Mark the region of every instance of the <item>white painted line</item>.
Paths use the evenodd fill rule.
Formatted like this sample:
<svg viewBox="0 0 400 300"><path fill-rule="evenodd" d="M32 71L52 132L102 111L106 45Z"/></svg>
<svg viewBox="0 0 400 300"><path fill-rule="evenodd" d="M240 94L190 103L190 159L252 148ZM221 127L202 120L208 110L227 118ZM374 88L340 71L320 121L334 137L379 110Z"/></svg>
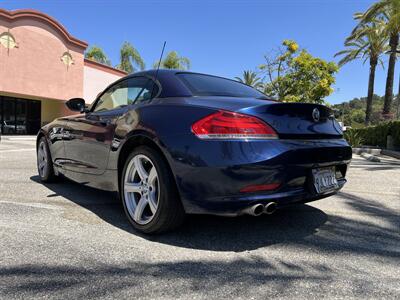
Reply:
<svg viewBox="0 0 400 300"><path fill-rule="evenodd" d="M11 141L34 141L37 139L33 138L5 138L3 137L4 140Z"/></svg>
<svg viewBox="0 0 400 300"><path fill-rule="evenodd" d="M39 203L30 203L24 202L6 201L0 201L0 204L4 204L6 205L10 204L15 205L32 207L37 208L47 209L54 210L59 210L59 207L52 205L45 204Z"/></svg>
<svg viewBox="0 0 400 300"><path fill-rule="evenodd" d="M24 149L16 149L4 150L0 150L0 153L18 152L25 151L36 151L36 149L34 148L28 148Z"/></svg>
<svg viewBox="0 0 400 300"><path fill-rule="evenodd" d="M347 189L343 189L345 190L341 190L341 192L347 193L351 193L358 194L356 193L366 194L377 195L375 194L382 195L391 195L396 196L400 195L400 189L399 192L395 192L379 191L371 191L359 190ZM341 196L340 192L337 195Z"/></svg>
<svg viewBox="0 0 400 300"><path fill-rule="evenodd" d="M4 140L36 140L36 135L30 135L14 136L4 135L0 137Z"/></svg>

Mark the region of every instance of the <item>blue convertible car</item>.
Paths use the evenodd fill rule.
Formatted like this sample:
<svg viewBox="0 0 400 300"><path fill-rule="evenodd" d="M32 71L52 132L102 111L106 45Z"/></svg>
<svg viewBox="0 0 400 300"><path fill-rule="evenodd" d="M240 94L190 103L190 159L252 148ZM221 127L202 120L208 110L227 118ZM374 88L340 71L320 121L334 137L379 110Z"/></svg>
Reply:
<svg viewBox="0 0 400 300"><path fill-rule="evenodd" d="M37 162L39 175L44 182L51 181L61 175L86 185L119 193L128 219L135 228L146 233L157 233L171 229L180 224L186 214L213 214L233 216L244 214L257 215L273 213L277 209L295 203L304 203L329 196L337 192L346 182L345 176L351 157L351 148L343 138L342 132L330 109L322 105L297 103L282 103L271 100L257 90L236 81L210 75L171 70L155 70L132 74L114 83L101 93L89 108L85 107L85 100L78 98L70 99L66 105L78 114L57 119L40 130L37 140Z"/></svg>

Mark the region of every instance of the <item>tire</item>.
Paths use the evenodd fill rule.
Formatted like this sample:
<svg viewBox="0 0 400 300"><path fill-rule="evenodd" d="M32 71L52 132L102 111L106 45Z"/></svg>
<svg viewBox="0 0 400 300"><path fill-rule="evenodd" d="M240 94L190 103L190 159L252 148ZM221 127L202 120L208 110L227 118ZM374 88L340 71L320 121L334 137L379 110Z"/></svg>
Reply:
<svg viewBox="0 0 400 300"><path fill-rule="evenodd" d="M168 165L162 158L158 152L147 146L138 146L128 157L124 166L120 182L120 195L126 215L132 226L139 231L148 234L154 234L168 231L177 227L183 222L185 214L177 190L174 180Z"/></svg>
<svg viewBox="0 0 400 300"><path fill-rule="evenodd" d="M47 183L56 181L57 176L55 175L54 171L54 167L52 161L51 156L47 142L45 137L42 137L39 142L37 150L37 163L38 173L41 181Z"/></svg>

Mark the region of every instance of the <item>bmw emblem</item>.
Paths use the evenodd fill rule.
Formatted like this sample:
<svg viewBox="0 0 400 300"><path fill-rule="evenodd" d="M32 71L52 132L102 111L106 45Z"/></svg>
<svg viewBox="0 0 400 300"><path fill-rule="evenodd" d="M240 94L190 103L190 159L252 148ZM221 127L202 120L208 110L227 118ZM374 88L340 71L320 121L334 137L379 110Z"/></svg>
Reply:
<svg viewBox="0 0 400 300"><path fill-rule="evenodd" d="M312 112L312 117L314 121L314 122L318 122L320 119L320 112L318 108L314 108L314 110Z"/></svg>

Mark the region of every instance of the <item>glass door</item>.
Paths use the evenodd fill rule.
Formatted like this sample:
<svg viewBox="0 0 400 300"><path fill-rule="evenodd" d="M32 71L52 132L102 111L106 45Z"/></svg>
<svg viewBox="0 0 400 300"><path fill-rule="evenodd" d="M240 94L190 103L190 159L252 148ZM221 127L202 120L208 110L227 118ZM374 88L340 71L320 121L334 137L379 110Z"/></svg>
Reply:
<svg viewBox="0 0 400 300"><path fill-rule="evenodd" d="M2 129L2 133L5 134L15 134L16 132L16 111L15 100L12 98L7 97L3 97L3 109L2 114L3 112Z"/></svg>
<svg viewBox="0 0 400 300"><path fill-rule="evenodd" d="M36 135L40 129L41 125L41 103L40 101L32 100L28 100L27 103L27 120L26 124L27 130L27 134L34 135Z"/></svg>
<svg viewBox="0 0 400 300"><path fill-rule="evenodd" d="M0 98L0 135L3 134L3 107L2 109L3 104L2 99L3 99L1 95Z"/></svg>
<svg viewBox="0 0 400 300"><path fill-rule="evenodd" d="M36 100L20 99L3 96L0 96L0 133L5 135L9 134L30 135L36 135L41 127L41 101Z"/></svg>
<svg viewBox="0 0 400 300"><path fill-rule="evenodd" d="M16 121L16 126L15 130L16 134L27 134L27 100L18 99L15 103L16 107L16 117L15 115Z"/></svg>

